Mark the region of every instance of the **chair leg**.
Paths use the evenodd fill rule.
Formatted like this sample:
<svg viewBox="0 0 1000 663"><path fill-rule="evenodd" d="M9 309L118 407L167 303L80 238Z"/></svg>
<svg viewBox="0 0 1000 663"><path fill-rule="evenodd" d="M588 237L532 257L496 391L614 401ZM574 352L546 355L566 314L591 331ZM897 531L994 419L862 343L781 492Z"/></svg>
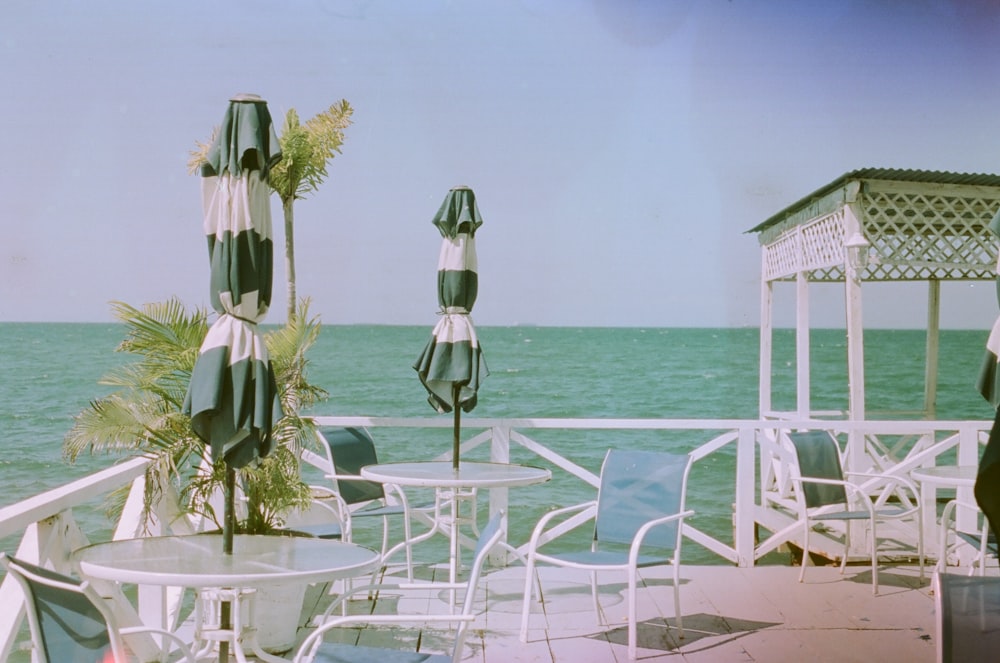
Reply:
<svg viewBox="0 0 1000 663"><path fill-rule="evenodd" d="M671 563L673 568L674 600L675 617L677 625L678 637L684 639L684 634L680 601L680 568L676 558Z"/></svg>
<svg viewBox="0 0 1000 663"><path fill-rule="evenodd" d="M402 515L404 535L407 573L407 578L409 582L413 582L413 558L411 537L412 531L408 512Z"/></svg>
<svg viewBox="0 0 1000 663"><path fill-rule="evenodd" d="M535 581L534 575L535 571L535 561L533 553L529 551L525 567L525 586L522 605L522 615L519 638L521 642L525 643L528 641L527 636L531 599L533 594ZM541 594L541 583L539 577L538 582L539 599Z"/></svg>
<svg viewBox="0 0 1000 663"><path fill-rule="evenodd" d="M851 541L850 536L851 525L850 521L844 521L845 530L844 539L844 549L842 555L840 569L840 574L843 575L846 569L846 565L850 549L850 545Z"/></svg>
<svg viewBox="0 0 1000 663"><path fill-rule="evenodd" d="M799 581L800 583L804 582L805 570L810 561L809 554L809 539L810 525L808 519L806 517L803 538L803 547Z"/></svg>
<svg viewBox="0 0 1000 663"><path fill-rule="evenodd" d="M922 510L918 509L917 512L918 538L918 547L919 569L920 574L919 577L921 582L923 581L925 576L924 572L925 552L923 545L923 533L924 535Z"/></svg>
<svg viewBox="0 0 1000 663"><path fill-rule="evenodd" d="M627 626L628 636L628 654L629 660L635 660L637 656L637 579L638 573L637 569L630 569L628 581L628 622Z"/></svg>
<svg viewBox="0 0 1000 663"><path fill-rule="evenodd" d="M872 520L871 525L871 557L872 571L873 595L878 595L878 547L877 529L875 520Z"/></svg>
<svg viewBox="0 0 1000 663"><path fill-rule="evenodd" d="M592 601L595 613L595 618L599 626L607 625L608 621L604 618L600 604L596 571L590 571L590 578Z"/></svg>

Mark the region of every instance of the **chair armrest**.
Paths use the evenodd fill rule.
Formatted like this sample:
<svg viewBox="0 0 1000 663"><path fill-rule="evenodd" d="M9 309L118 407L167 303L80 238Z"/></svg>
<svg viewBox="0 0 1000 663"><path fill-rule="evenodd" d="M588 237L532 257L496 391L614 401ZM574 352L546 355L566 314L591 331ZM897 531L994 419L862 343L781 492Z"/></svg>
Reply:
<svg viewBox="0 0 1000 663"><path fill-rule="evenodd" d="M171 641L181 653L183 660L195 663L196 660L185 641L175 634L169 631L155 627L143 626L136 626L132 627L123 627L118 629L119 634L124 638L132 635L145 634L159 635Z"/></svg>
<svg viewBox="0 0 1000 663"><path fill-rule="evenodd" d="M313 495L310 501L313 504L331 512L342 531L342 536L344 541L352 541L352 527L349 507L338 492L325 486L309 485L310 489ZM328 505L324 500L333 500L335 506Z"/></svg>
<svg viewBox="0 0 1000 663"><path fill-rule="evenodd" d="M801 493L802 488L800 484L809 483L821 485L843 486L848 493L848 508L850 500L850 494L854 494L869 513L869 517L875 519L875 511L873 503L867 493L858 486L848 481L842 480L811 477L797 477L792 480L799 485L798 488ZM822 519L822 513L814 517L817 519Z"/></svg>
<svg viewBox="0 0 1000 663"><path fill-rule="evenodd" d="M347 481L357 481L370 482L370 480L363 477L359 475L353 474L346 474L330 473L328 474L324 474L324 477L336 481L340 480Z"/></svg>
<svg viewBox="0 0 1000 663"><path fill-rule="evenodd" d="M596 517L597 500L590 501L556 509L548 512L542 516L536 524L529 542L529 550L534 550L548 542L552 538L544 539L542 538L550 524L555 519L565 517L575 513L583 513L590 509L592 513L589 518Z"/></svg>
<svg viewBox="0 0 1000 663"><path fill-rule="evenodd" d="M654 527L678 520L679 533L682 529L684 518L693 516L696 513L691 509L651 520L644 523L637 531L630 547L630 564L634 564L640 551L644 539L650 530Z"/></svg>
<svg viewBox="0 0 1000 663"><path fill-rule="evenodd" d="M920 511L920 493L915 483L909 478L893 474L847 472L847 476L855 476L870 479L878 479L885 482L875 489L876 484L870 485L868 481L849 481L850 484L858 486L863 491L879 492L879 498L874 501L878 505L884 504L886 492L895 493L902 487L909 493L909 497L897 492L899 499L905 498L912 501L914 506L907 509L906 513L900 514L900 517Z"/></svg>
<svg viewBox="0 0 1000 663"><path fill-rule="evenodd" d="M947 533L950 531L959 533L956 515L957 507L980 511L978 504L974 504L956 499L952 499L946 503L941 515L940 538L940 555L945 556L947 543ZM985 558L989 542L989 523L984 517L975 534L979 539L979 555ZM965 532L966 536L970 534Z"/></svg>
<svg viewBox="0 0 1000 663"><path fill-rule="evenodd" d="M910 479L906 477L894 474L878 473L852 472L845 472L845 476L853 477L855 476L870 479L880 479L897 484L901 484L913 492L914 495L919 495L919 491L915 483ZM851 480L850 483L858 484L859 481Z"/></svg>

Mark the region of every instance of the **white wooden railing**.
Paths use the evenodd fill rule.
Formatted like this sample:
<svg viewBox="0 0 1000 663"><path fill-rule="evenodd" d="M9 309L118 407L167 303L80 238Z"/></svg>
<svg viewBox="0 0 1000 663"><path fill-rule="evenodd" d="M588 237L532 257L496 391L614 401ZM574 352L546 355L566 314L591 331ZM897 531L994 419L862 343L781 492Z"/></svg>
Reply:
<svg viewBox="0 0 1000 663"><path fill-rule="evenodd" d="M545 431L682 431L691 442L686 448L695 460L689 487L689 507L696 499L711 502L719 486L698 485L698 467L725 457L724 467L732 467L732 527L707 528L696 518L685 524L685 536L723 560L741 566L752 566L762 557L797 539L787 471L788 457L781 443L780 431L795 429L828 429L847 442L849 465L870 467L904 476L917 467L943 463L975 464L992 422L982 421L881 421L590 419L464 419L463 430L469 437L462 445L462 455L471 454L486 444L490 461L510 463L512 452L529 454L552 466L554 476L596 487L599 477L570 457L536 440ZM82 504L132 483L132 496L112 537L123 538L157 532L139 527L144 473L149 462L136 457L71 483L0 509L0 540L15 538L14 555L71 573L71 551L90 542L74 517L74 510ZM4 577L0 589L0 659L6 660L23 617L18 586ZM452 422L445 418L316 417L318 425L365 426L374 429L407 429L450 428ZM487 502L491 512L507 507L507 489L491 490ZM925 540L933 557L935 536L925 526ZM513 541L526 540L530 531L508 532ZM924 516L931 526L936 512L932 510ZM760 528L773 534L758 541ZM716 482L719 470L712 468Z"/></svg>

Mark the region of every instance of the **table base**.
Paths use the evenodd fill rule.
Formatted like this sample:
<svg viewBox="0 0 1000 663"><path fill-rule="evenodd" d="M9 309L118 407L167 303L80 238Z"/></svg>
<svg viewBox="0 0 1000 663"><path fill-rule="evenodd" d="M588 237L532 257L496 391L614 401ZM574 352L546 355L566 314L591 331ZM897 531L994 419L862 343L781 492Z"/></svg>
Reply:
<svg viewBox="0 0 1000 663"><path fill-rule="evenodd" d="M256 589L230 589L221 588L202 590L196 598L195 611L195 641L192 649L196 658L206 658L212 655L222 641L229 643L233 655L239 663L247 663L246 652L248 648L257 659L271 663L287 663L287 659L269 653L263 649L259 642L255 616L258 595ZM224 628L221 623L222 604L227 602L231 605L230 614L231 626Z"/></svg>

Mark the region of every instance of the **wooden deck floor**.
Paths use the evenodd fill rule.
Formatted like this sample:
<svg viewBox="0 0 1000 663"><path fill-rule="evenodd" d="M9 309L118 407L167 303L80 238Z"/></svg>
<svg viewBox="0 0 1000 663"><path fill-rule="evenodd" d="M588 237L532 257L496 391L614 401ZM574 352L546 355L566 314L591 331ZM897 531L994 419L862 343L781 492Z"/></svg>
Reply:
<svg viewBox="0 0 1000 663"><path fill-rule="evenodd" d="M798 567L766 566L744 569L728 566L686 566L682 568L682 610L685 639L676 638L669 574L659 571L644 573L639 598L638 661L714 662L871 661L918 663L935 661L934 601L930 588L930 570L922 583L916 566L882 566L879 595L873 597L869 567L849 567L842 577L836 567L809 568L804 585L798 582ZM542 568L546 604L534 606L528 644L518 640L524 571L521 565L488 572L476 602L478 616L465 647L465 660L486 663L597 663L626 661L625 583L602 585L601 600L612 627L596 624L585 574L562 569ZM414 648L419 634L422 651L447 651L450 632L436 629L401 633L381 627L338 633L338 640L374 645L393 638L401 648ZM372 604L362 601L352 604L351 612L370 610L419 614L446 608L442 595L403 598L389 595ZM324 600L317 589L312 599L320 603Z"/></svg>

